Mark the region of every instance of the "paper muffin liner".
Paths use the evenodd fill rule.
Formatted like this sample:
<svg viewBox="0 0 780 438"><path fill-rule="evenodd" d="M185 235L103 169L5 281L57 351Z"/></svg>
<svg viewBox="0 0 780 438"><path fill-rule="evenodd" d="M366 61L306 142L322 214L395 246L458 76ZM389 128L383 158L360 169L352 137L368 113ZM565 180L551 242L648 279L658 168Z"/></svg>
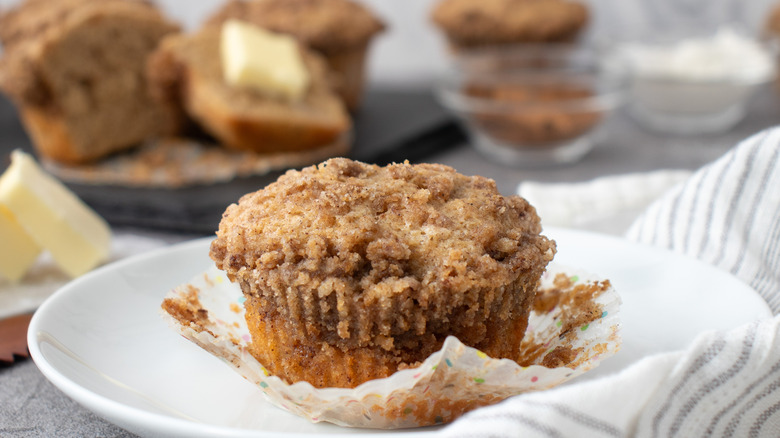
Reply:
<svg viewBox="0 0 780 438"><path fill-rule="evenodd" d="M306 382L290 384L271 374L249 352L251 337L244 319L244 297L239 287L229 281L223 272L214 267L169 293L163 305L163 314L175 330L196 344L222 359L247 380L257 385L272 404L315 422L325 421L344 426L387 429L418 427L450 422L467 411L498 402L514 395L554 387L584 373L618 351L620 344L618 311L621 299L608 281L578 270L551 264L544 275L523 343L521 356L516 361L492 358L477 349L464 345L455 337L448 337L440 350L427 358L420 366L399 371L386 378L368 381L355 388L316 388Z"/></svg>

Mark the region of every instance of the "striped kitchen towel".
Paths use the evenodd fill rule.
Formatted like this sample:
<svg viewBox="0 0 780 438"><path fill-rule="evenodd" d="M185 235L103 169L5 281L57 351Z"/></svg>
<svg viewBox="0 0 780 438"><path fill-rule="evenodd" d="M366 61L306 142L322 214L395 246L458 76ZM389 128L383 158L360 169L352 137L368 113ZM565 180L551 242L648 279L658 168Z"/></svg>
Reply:
<svg viewBox="0 0 780 438"><path fill-rule="evenodd" d="M686 350L647 357L617 374L537 393L526 394L466 415L441 431L442 436L457 437L780 437L780 315L726 332L704 332ZM775 315L780 313L780 155L780 129L771 129L745 140L720 159L696 172L685 182L671 189L647 208L628 230L626 237L631 240L656 245L697 258L735 275L753 287L767 302Z"/></svg>

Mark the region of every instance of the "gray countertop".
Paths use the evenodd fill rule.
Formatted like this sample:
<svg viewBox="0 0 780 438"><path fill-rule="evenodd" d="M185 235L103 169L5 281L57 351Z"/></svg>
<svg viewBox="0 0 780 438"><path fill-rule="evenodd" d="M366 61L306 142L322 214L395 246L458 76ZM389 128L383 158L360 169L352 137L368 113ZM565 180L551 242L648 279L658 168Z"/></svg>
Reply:
<svg viewBox="0 0 780 438"><path fill-rule="evenodd" d="M562 167L527 170L518 170L487 161L465 144L430 157L426 160L449 164L465 174L478 174L495 179L501 192L505 194L515 193L519 181L566 182L585 181L599 176L664 169L695 169L717 158L739 141L780 121L780 101L776 90L768 87L758 94L752 103L748 117L729 133L720 135L681 137L655 134L641 129L622 112L610 121L604 141L579 164ZM70 437L98 436L111 437L128 437L134 435L106 422L69 399L44 378L31 360L21 360L11 366L0 366L0 437L40 437L47 436Z"/></svg>

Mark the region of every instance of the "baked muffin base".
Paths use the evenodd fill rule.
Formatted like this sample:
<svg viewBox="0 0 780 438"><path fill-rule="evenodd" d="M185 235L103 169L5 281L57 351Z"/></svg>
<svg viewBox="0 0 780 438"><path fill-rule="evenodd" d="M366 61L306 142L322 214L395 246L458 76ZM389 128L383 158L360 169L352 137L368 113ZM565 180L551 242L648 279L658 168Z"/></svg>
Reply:
<svg viewBox="0 0 780 438"><path fill-rule="evenodd" d="M289 326L283 317L273 310L267 300L249 295L244 303L246 321L251 337L249 352L273 374L291 383L305 381L318 388L336 387L341 388L352 388L371 380L388 377L399 370L417 366L428 357L441 348L449 334L427 335L422 347L409 350L394 348L388 349L378 346L343 349L324 341L313 334L297 336L295 328ZM468 343L468 327L460 333L461 341L483 352L491 357L518 360L535 293L524 293L527 301L523 303L522 312L508 321L491 321L484 326L487 333L482 341L476 344Z"/></svg>
<svg viewBox="0 0 780 438"><path fill-rule="evenodd" d="M366 381L386 377L396 372L401 364L398 358L387 352L370 348L359 348L348 351L343 351L324 342L318 342L313 339L298 339L285 329L285 324L278 314L265 312L262 299L249 297L245 303L246 319L252 338L249 348L252 355L272 373L290 382L306 381L318 388L331 387L354 387Z"/></svg>

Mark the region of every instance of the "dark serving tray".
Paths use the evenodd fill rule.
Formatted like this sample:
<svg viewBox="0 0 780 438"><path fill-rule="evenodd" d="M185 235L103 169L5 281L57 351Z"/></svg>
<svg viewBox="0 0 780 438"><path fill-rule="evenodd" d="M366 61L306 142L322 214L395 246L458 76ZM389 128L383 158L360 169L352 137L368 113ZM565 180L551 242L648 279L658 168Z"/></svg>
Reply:
<svg viewBox="0 0 780 438"><path fill-rule="evenodd" d="M102 185L66 184L78 195L114 226L147 228L185 233L210 234L216 230L222 213L229 204L236 201L243 194L257 190L274 181L282 172L273 172L262 176L238 179L225 183L189 187L178 189L145 189ZM430 91L405 91L376 89L368 91L363 106L354 118L355 141L349 158L382 165L405 160L418 163L431 154L463 142L465 138L464 133L440 105ZM0 96L0 168L4 169L8 164L7 157L11 150L18 148L33 153L32 146L10 102Z"/></svg>

